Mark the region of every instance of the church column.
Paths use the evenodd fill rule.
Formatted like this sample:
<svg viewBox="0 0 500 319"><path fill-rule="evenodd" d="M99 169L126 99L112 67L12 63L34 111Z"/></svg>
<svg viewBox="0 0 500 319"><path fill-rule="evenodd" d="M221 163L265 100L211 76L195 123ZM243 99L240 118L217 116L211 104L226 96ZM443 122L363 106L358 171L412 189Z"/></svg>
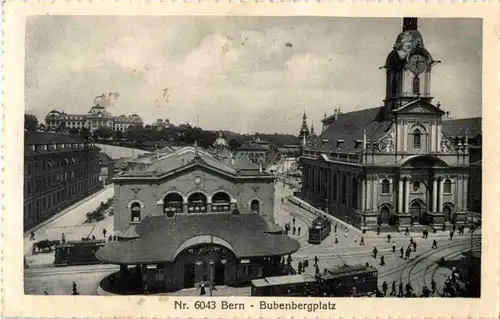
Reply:
<svg viewBox="0 0 500 319"><path fill-rule="evenodd" d="M406 152L407 150L407 125L405 121L402 121L402 127L403 133L402 137L403 141L403 152Z"/></svg>
<svg viewBox="0 0 500 319"><path fill-rule="evenodd" d="M439 182L439 195L438 212L441 213L442 213L443 203L443 193L444 183L444 179L442 178Z"/></svg>
<svg viewBox="0 0 500 319"><path fill-rule="evenodd" d="M362 180L361 201L361 210L364 212L366 209L366 178Z"/></svg>
<svg viewBox="0 0 500 319"><path fill-rule="evenodd" d="M463 211L466 212L468 211L468 178L469 178L468 176L464 176L464 181L463 186L464 184L463 191L464 189L463 195L464 193L463 200Z"/></svg>
<svg viewBox="0 0 500 319"><path fill-rule="evenodd" d="M372 208L373 212L377 212L377 190L378 178L376 177L373 178L372 187L373 187L372 190L373 194L372 195Z"/></svg>
<svg viewBox="0 0 500 319"><path fill-rule="evenodd" d="M371 202L372 189L373 185L372 184L372 176L367 176L366 185L366 210L371 212L372 211L372 200Z"/></svg>
<svg viewBox="0 0 500 319"><path fill-rule="evenodd" d="M436 177L434 177L433 180L433 184L432 188L433 192L432 197L432 212L436 212L437 210L437 192L438 182Z"/></svg>
<svg viewBox="0 0 500 319"><path fill-rule="evenodd" d="M403 180L402 176L399 177L398 194L398 213L404 212L403 211Z"/></svg>
<svg viewBox="0 0 500 319"><path fill-rule="evenodd" d="M462 205L463 203L463 180L462 175L457 175L456 177L455 190L453 194L452 195L453 201L455 205L456 209L456 211L462 211L463 209Z"/></svg>
<svg viewBox="0 0 500 319"><path fill-rule="evenodd" d="M410 184L410 179L408 175L405 179L405 213L409 213L409 202Z"/></svg>

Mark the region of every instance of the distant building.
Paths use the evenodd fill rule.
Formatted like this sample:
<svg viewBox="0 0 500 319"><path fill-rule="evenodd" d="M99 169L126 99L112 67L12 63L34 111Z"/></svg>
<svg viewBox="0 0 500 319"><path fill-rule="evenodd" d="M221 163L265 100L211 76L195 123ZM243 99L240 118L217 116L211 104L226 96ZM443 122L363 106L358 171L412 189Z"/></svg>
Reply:
<svg viewBox="0 0 500 319"><path fill-rule="evenodd" d="M432 104L431 85L431 70L437 63L425 48L422 36L418 30L417 18L404 18L403 28L386 60L384 67L386 71L386 93L383 106L343 114L337 108L333 115L323 119L323 131L318 138L308 140L301 159L303 168L301 197L306 201L364 229L374 228L378 225L402 228L420 224L464 223L469 210L469 189L471 174L469 137L480 140L480 124L475 119L451 120L441 108L440 103ZM473 123L476 132L466 129Z"/></svg>
<svg viewBox="0 0 500 319"><path fill-rule="evenodd" d="M25 136L24 169L24 230L28 229L49 218L74 202L100 189L99 176L100 172L99 157L99 148L89 141L63 133L54 133L26 131Z"/></svg>
<svg viewBox="0 0 500 319"><path fill-rule="evenodd" d="M88 129L91 133L101 127L106 127L112 130L124 132L130 127L143 125L143 121L136 113L128 116L123 115L115 116L108 112L105 107L98 105L94 105L87 114L70 114L53 110L48 113L45 118L45 122L46 128L53 130L63 127L67 129L80 129L84 128Z"/></svg>
<svg viewBox="0 0 500 319"><path fill-rule="evenodd" d="M251 162L264 165L268 162L270 155L270 146L268 142L260 139L260 138L257 134L252 141L244 142L242 146L238 147L235 152L235 158L240 159L246 159Z"/></svg>
<svg viewBox="0 0 500 319"><path fill-rule="evenodd" d="M283 145L283 147L278 148L278 155L279 155L281 159L288 158L292 157L295 158L300 156L300 152L301 148L299 144L295 145Z"/></svg>
<svg viewBox="0 0 500 319"><path fill-rule="evenodd" d="M106 153L102 152L100 153L99 154L99 164L101 171L100 170L99 181L102 183L103 187L111 182L111 180L113 176L115 167L114 162Z"/></svg>
<svg viewBox="0 0 500 319"><path fill-rule="evenodd" d="M201 148L189 146L176 150L158 158L144 170L119 174L114 177L115 193L114 229L119 235L119 241L111 242L95 254L100 260L121 265L119 279L129 283L131 278L140 278L139 287L147 285L150 289L157 291L171 291L187 288L198 287L201 282L205 282L207 290L211 278L216 285L239 285L270 274L279 270L281 258L298 250L300 246L296 240L281 234L282 230L274 222L274 207L275 177L262 171L259 166L243 160L233 160L229 165Z"/></svg>
<svg viewBox="0 0 500 319"><path fill-rule="evenodd" d="M173 126L170 122L170 120L168 119L162 120L164 119L157 119L156 122L152 123L151 126L154 129L158 131L160 131L163 129L167 129Z"/></svg>

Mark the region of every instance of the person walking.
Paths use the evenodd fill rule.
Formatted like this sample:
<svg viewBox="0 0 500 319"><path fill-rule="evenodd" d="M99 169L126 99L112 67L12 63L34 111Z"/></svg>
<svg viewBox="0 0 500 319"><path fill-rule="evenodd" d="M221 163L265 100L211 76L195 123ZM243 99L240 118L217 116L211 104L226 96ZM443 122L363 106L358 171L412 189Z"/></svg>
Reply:
<svg viewBox="0 0 500 319"><path fill-rule="evenodd" d="M404 295L403 288L403 284L404 283L400 282L398 290L398 297L403 297Z"/></svg>
<svg viewBox="0 0 500 319"><path fill-rule="evenodd" d="M335 244L338 244L339 240L338 241L338 236L339 235L335 234Z"/></svg>
<svg viewBox="0 0 500 319"><path fill-rule="evenodd" d="M315 274L318 275L319 275L320 272L319 267L317 264L315 267Z"/></svg>
<svg viewBox="0 0 500 319"><path fill-rule="evenodd" d="M334 232L337 232L337 222L334 227Z"/></svg>
<svg viewBox="0 0 500 319"><path fill-rule="evenodd" d="M446 224L444 223L442 227L442 231L446 231Z"/></svg>
<svg viewBox="0 0 500 319"><path fill-rule="evenodd" d="M317 256L314 256L314 266L317 266L318 264L319 259L318 258Z"/></svg>
<svg viewBox="0 0 500 319"><path fill-rule="evenodd" d="M295 225L295 222L296 220L294 216L292 220L293 225Z"/></svg>
<svg viewBox="0 0 500 319"><path fill-rule="evenodd" d="M377 235L381 234L380 233L380 225L377 225Z"/></svg>
<svg viewBox="0 0 500 319"><path fill-rule="evenodd" d="M292 229L292 235L295 235L296 233L296 229L295 224Z"/></svg>
<svg viewBox="0 0 500 319"><path fill-rule="evenodd" d="M35 240L35 235L33 231L31 231L30 235L30 239L28 240L32 241L30 240Z"/></svg>
<svg viewBox="0 0 500 319"><path fill-rule="evenodd" d="M417 244L415 240L413 243L413 251L416 252Z"/></svg>
<svg viewBox="0 0 500 319"><path fill-rule="evenodd" d="M384 256L381 256L380 261L380 265L383 266L385 265L385 261Z"/></svg>
<svg viewBox="0 0 500 319"><path fill-rule="evenodd" d="M400 249L401 256L402 260L404 257L404 248L402 245Z"/></svg>
<svg viewBox="0 0 500 319"><path fill-rule="evenodd" d="M361 247L362 246L366 245L364 243L364 238L365 237L361 236L360 243Z"/></svg>
<svg viewBox="0 0 500 319"><path fill-rule="evenodd" d="M409 235L409 229L407 226L405 229L405 235Z"/></svg>
<svg viewBox="0 0 500 319"><path fill-rule="evenodd" d="M456 230L456 224L453 224L452 229L454 233Z"/></svg>
<svg viewBox="0 0 500 319"><path fill-rule="evenodd" d="M102 232L103 232L103 237L106 238L106 234L107 232L105 228L104 228Z"/></svg>
<svg viewBox="0 0 500 319"><path fill-rule="evenodd" d="M344 237L347 237L348 235L348 231L349 231L347 227L345 227L344 232Z"/></svg>
<svg viewBox="0 0 500 319"><path fill-rule="evenodd" d="M373 257L376 259L378 251L376 247L374 247L373 250Z"/></svg>
<svg viewBox="0 0 500 319"><path fill-rule="evenodd" d="M413 241L413 237L411 237L410 240L410 245L413 245L414 239Z"/></svg>
<svg viewBox="0 0 500 319"><path fill-rule="evenodd" d="M63 233L62 232L61 243L64 244L65 244L66 240L65 238L65 234Z"/></svg>
<svg viewBox="0 0 500 319"><path fill-rule="evenodd" d="M397 282L393 281L391 286L391 290L390 295L392 296L396 296L396 283Z"/></svg>
<svg viewBox="0 0 500 319"><path fill-rule="evenodd" d="M436 283L434 279L431 280L431 285L432 293L435 293L436 291Z"/></svg>
<svg viewBox="0 0 500 319"><path fill-rule="evenodd" d="M392 251L395 252L396 250L396 246L395 241L393 241L392 246Z"/></svg>
<svg viewBox="0 0 500 319"><path fill-rule="evenodd" d="M298 231L297 235L300 236L301 231L301 227L299 226L297 230L298 230Z"/></svg>
<svg viewBox="0 0 500 319"><path fill-rule="evenodd" d="M303 267L302 261L299 260L298 263L298 273L301 274Z"/></svg>
<svg viewBox="0 0 500 319"><path fill-rule="evenodd" d="M388 243L390 243L391 239L391 235L389 233L387 236Z"/></svg>
<svg viewBox="0 0 500 319"><path fill-rule="evenodd" d="M406 252L406 258L404 259L410 259L411 251L410 245L409 247L408 245Z"/></svg>
<svg viewBox="0 0 500 319"><path fill-rule="evenodd" d="M452 229L450 232L450 238L448 239L452 240L453 238L454 233Z"/></svg>
<svg viewBox="0 0 500 319"><path fill-rule="evenodd" d="M200 284L199 289L200 287L200 296L206 295L205 285L203 281Z"/></svg>
<svg viewBox="0 0 500 319"><path fill-rule="evenodd" d="M437 249L437 241L435 240L433 240L432 249Z"/></svg>
<svg viewBox="0 0 500 319"><path fill-rule="evenodd" d="M384 281L382 285L382 290L384 294L385 297L387 295L388 285L386 281Z"/></svg>

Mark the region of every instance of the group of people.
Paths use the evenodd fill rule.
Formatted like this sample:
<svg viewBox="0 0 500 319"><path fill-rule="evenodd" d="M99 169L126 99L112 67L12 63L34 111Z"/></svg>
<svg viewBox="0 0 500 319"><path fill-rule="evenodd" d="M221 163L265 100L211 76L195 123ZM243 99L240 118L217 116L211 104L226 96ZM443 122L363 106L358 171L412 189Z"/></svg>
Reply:
<svg viewBox="0 0 500 319"><path fill-rule="evenodd" d="M293 216L292 223L291 225L290 222L287 222L284 227L285 229L285 235L288 235L289 232L292 231L292 235L295 235L300 236L301 232L301 227L295 225L296 220Z"/></svg>
<svg viewBox="0 0 500 319"><path fill-rule="evenodd" d="M426 286L422 286L422 291L420 295L416 293L410 282L405 285L401 282L399 284L396 290L396 281L392 281L391 290L388 294L389 289L388 284L385 280L382 284L382 292L377 287L377 291L375 293L376 297L383 297L387 296L398 297L405 297L409 298L420 297L430 297L431 293L436 293L436 282L432 278L431 285L431 290Z"/></svg>

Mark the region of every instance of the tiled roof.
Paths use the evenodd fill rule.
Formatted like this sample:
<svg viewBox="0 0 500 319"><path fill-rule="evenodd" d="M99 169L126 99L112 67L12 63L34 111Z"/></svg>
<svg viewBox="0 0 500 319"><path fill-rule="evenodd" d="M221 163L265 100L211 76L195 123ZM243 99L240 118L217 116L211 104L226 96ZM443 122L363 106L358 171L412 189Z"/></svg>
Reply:
<svg viewBox="0 0 500 319"><path fill-rule="evenodd" d="M363 110L340 114L337 120L333 121L323 133L315 140L310 140L311 145L307 148L311 149L328 151L333 152L354 152L361 151L363 145L357 145L356 141L363 140L364 132L366 129L367 136L367 140L374 140L382 137L391 125L391 121L384 121L383 111L384 107L378 107ZM341 144L336 143L339 140L344 140Z"/></svg>
<svg viewBox="0 0 500 319"><path fill-rule="evenodd" d="M72 135L64 133L39 132L34 131L25 131L24 141L26 145L35 145L54 144L73 143L77 143L86 142L86 140L81 137L77 135Z"/></svg>
<svg viewBox="0 0 500 319"><path fill-rule="evenodd" d="M168 218L164 216L147 217L135 229L140 238L124 241L118 241L112 242L97 251L96 255L100 260L116 264L162 263L174 261L178 250L185 241L194 237L212 235L225 241L232 247L237 258L245 258L261 256L284 255L297 251L300 247L298 241L287 236L269 234L271 229L263 218L257 214L243 214L239 215L225 214L213 214L191 215L177 215L172 218Z"/></svg>
<svg viewBox="0 0 500 319"><path fill-rule="evenodd" d="M466 129L469 137L475 137L482 133L482 117L476 117L474 118L468 118L458 119L446 120L442 122L442 129L445 134L450 137L460 137L465 136Z"/></svg>

